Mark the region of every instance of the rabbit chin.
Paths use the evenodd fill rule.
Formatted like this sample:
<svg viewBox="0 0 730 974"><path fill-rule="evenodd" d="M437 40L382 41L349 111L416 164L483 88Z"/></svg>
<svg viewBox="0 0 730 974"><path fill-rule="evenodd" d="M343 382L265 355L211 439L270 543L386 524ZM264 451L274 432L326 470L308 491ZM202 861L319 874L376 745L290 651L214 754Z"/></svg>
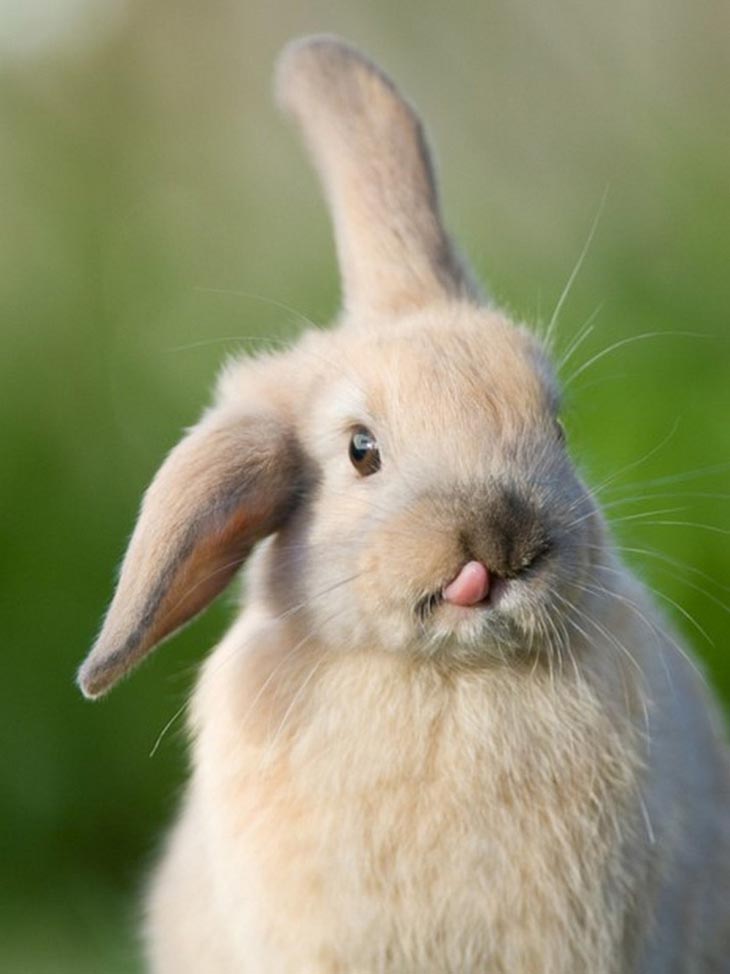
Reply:
<svg viewBox="0 0 730 974"><path fill-rule="evenodd" d="M423 624L417 638L417 648L428 653L487 660L492 659L507 660L524 657L548 648L549 625L544 621L547 616L548 607L524 579L498 579L493 585L488 598L474 606L458 606L440 600Z"/></svg>
<svg viewBox="0 0 730 974"><path fill-rule="evenodd" d="M497 606L486 602L475 606L465 607L443 603L434 610L433 616L423 627L416 638L415 645L417 652L475 659L508 659L530 655L539 649L541 640L537 636L543 632L536 611L527 604L511 609L501 604Z"/></svg>

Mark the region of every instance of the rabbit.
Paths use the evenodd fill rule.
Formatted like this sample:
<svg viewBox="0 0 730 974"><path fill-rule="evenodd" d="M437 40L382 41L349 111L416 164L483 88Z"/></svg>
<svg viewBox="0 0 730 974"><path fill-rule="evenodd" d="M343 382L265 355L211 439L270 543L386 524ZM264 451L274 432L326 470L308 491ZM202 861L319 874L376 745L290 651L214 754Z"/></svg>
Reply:
<svg viewBox="0 0 730 974"><path fill-rule="evenodd" d="M225 365L210 409L168 456L146 494L101 634L78 674L84 695L98 698L213 599L247 563L247 593L240 615L202 668L190 706L191 778L146 898L144 938L150 970L156 974L661 974L730 971L730 763L720 713L681 642L616 553L603 514L570 459L560 421L560 388L542 340L488 303L444 229L429 150L419 118L389 78L356 49L329 35L291 42L277 62L277 99L302 129L331 209L343 286L343 312L333 328L307 330L292 347Z"/></svg>

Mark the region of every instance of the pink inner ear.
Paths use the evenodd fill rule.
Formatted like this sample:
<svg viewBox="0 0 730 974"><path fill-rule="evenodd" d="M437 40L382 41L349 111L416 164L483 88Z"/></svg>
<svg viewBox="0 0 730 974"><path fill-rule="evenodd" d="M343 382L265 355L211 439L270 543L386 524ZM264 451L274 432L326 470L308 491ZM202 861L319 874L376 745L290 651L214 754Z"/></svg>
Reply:
<svg viewBox="0 0 730 974"><path fill-rule="evenodd" d="M483 601L487 597L490 587L490 574L487 568L481 562L471 561L464 565L455 579L445 587L442 594L445 601L458 606L471 606Z"/></svg>
<svg viewBox="0 0 730 974"><path fill-rule="evenodd" d="M160 641L206 607L226 586L243 562L255 539L251 537L250 525L264 519L260 512L242 506L233 513L219 529L205 536L195 547L191 554L180 567L156 614L156 618L147 635L146 642L153 645Z"/></svg>

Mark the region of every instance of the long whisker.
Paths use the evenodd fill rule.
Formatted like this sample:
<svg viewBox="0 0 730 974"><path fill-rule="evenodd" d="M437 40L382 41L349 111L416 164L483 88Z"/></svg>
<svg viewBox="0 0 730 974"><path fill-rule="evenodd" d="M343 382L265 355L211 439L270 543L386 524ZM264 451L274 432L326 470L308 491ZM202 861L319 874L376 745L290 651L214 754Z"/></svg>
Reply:
<svg viewBox="0 0 730 974"><path fill-rule="evenodd" d="M594 355L575 370L564 382L564 388L568 387L581 375L596 363L608 355L621 348L638 342L661 337L680 337L703 338L710 337L701 333L686 331L653 331L620 339Z"/></svg>
<svg viewBox="0 0 730 974"><path fill-rule="evenodd" d="M612 489L616 491L657 487L664 485L690 481L704 477L727 472L730 468L730 461L692 470L617 486ZM643 463L669 441L665 439L652 453L648 454L639 462ZM675 433L678 425L677 421L671 435ZM619 472L624 473L631 466Z"/></svg>
<svg viewBox="0 0 730 974"><path fill-rule="evenodd" d="M545 344L550 348L554 335L554 330L561 312L584 262L593 240L604 209L608 194L608 186L606 186L582 249L557 302L549 322L545 335Z"/></svg>
<svg viewBox="0 0 730 974"><path fill-rule="evenodd" d="M730 593L730 587L723 585L710 575L683 561L669 556L662 552L649 548L643 548L621 545L614 545L615 550L631 554L637 554L656 559L664 562L684 572L688 572L702 578L706 581L714 585L722 591ZM687 581L683 577L682 581Z"/></svg>
<svg viewBox="0 0 730 974"><path fill-rule="evenodd" d="M640 520L659 515L677 513L689 510L687 506L681 507L665 508L644 512L638 512L621 516L608 518L610 524L615 525L631 521ZM571 530L589 518L599 516L608 509L611 505L604 505L602 510L596 509L589 511L585 514L569 523L566 530Z"/></svg>
<svg viewBox="0 0 730 974"><path fill-rule="evenodd" d="M203 292L234 296L254 300L274 307L294 316L304 325L316 331L321 331L322 327L300 311L280 301L257 293L241 290L198 286L194 289ZM301 345L296 348L299 355L305 353L334 369L340 377L344 375L363 396L367 399L367 392L345 360L334 362L323 355ZM280 338L267 338L263 341L269 341L273 344L277 343L286 347L290 347L294 341Z"/></svg>
<svg viewBox="0 0 730 974"><path fill-rule="evenodd" d="M594 331L594 322L597 317L603 308L603 303L600 303L594 310L588 318L575 337L569 344L557 367L559 373L568 364L568 362Z"/></svg>
<svg viewBox="0 0 730 974"><path fill-rule="evenodd" d="M293 315L304 324L315 329L321 327L309 317L299 310L279 300L257 293L240 289L221 288L206 286L196 286L194 290L204 293L209 293L243 298L256 301L265 304L289 314Z"/></svg>
<svg viewBox="0 0 730 974"><path fill-rule="evenodd" d="M585 630L575 619L576 615L581 617L586 623L590 625L611 644L617 647L637 670L643 682L643 672L627 647L593 618L560 593L554 592L555 596L568 608L567 620L586 641L587 645L591 645L593 641ZM624 697L624 703L628 713L630 709L628 687L625 674L619 669ZM646 732L649 736L649 715L647 706L642 694L642 705Z"/></svg>
<svg viewBox="0 0 730 974"><path fill-rule="evenodd" d="M710 601L725 612L730 614L730 606L705 588L697 584L685 576L662 565L657 565L656 570L661 572L678 582L684 587L688 587L701 594Z"/></svg>
<svg viewBox="0 0 730 974"><path fill-rule="evenodd" d="M619 478L629 471L641 466L658 453L673 439L679 427L679 419L676 419L669 433L656 445L647 452L637 459L622 467L606 478L591 490L594 496L598 496Z"/></svg>
<svg viewBox="0 0 730 974"><path fill-rule="evenodd" d="M715 525L710 525L703 523L697 522L659 519L657 520L646 520L643 525L667 526L686 527L698 530L703 530L725 536L730 536L730 529L726 529Z"/></svg>
<svg viewBox="0 0 730 974"><path fill-rule="evenodd" d="M642 493L619 498L602 504L602 509L606 511L619 506L625 506L643 501L654 500L691 499L726 500L730 500L730 494L704 491L663 491L661 492Z"/></svg>
<svg viewBox="0 0 730 974"><path fill-rule="evenodd" d="M170 352L181 352L230 343L236 343L257 344L263 347L277 346L282 347L291 347L292 340L271 336L239 335L220 336L169 347Z"/></svg>
<svg viewBox="0 0 730 974"><path fill-rule="evenodd" d="M612 595L634 610L638 615L655 633L669 644L694 671L700 680L706 685L706 679L694 661L666 629L660 627L655 623L650 622L633 601L618 593L608 590ZM608 565L602 564L598 566L602 570L620 576L624 573ZM646 587L660 598L661 594L651 587Z"/></svg>
<svg viewBox="0 0 730 974"><path fill-rule="evenodd" d="M594 618L583 611L572 603L559 593L555 592L555 596L573 608L587 623L593 627L606 639L624 653L626 657L631 663L638 673L643 677L643 671L633 655L616 636Z"/></svg>

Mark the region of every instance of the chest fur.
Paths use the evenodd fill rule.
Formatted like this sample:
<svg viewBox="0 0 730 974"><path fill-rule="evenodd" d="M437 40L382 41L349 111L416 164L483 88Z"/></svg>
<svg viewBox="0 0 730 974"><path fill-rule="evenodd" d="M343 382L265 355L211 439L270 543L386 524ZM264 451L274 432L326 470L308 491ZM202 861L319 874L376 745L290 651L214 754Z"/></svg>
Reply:
<svg viewBox="0 0 730 974"><path fill-rule="evenodd" d="M263 944L287 943L287 927L307 932L316 955L330 957L330 969L407 972L483 969L510 972L581 970L587 955L595 972L612 971L625 918L621 891L627 879L625 850L636 769L633 740L584 685L558 685L536 673L472 672L446 678L434 670L408 668L389 660L355 659L317 665L271 695L259 688L258 713L232 699L230 708L209 716L199 736L200 764L208 770L199 786L209 790L207 806L217 811L210 831L212 859L219 864L227 896L256 903Z"/></svg>

